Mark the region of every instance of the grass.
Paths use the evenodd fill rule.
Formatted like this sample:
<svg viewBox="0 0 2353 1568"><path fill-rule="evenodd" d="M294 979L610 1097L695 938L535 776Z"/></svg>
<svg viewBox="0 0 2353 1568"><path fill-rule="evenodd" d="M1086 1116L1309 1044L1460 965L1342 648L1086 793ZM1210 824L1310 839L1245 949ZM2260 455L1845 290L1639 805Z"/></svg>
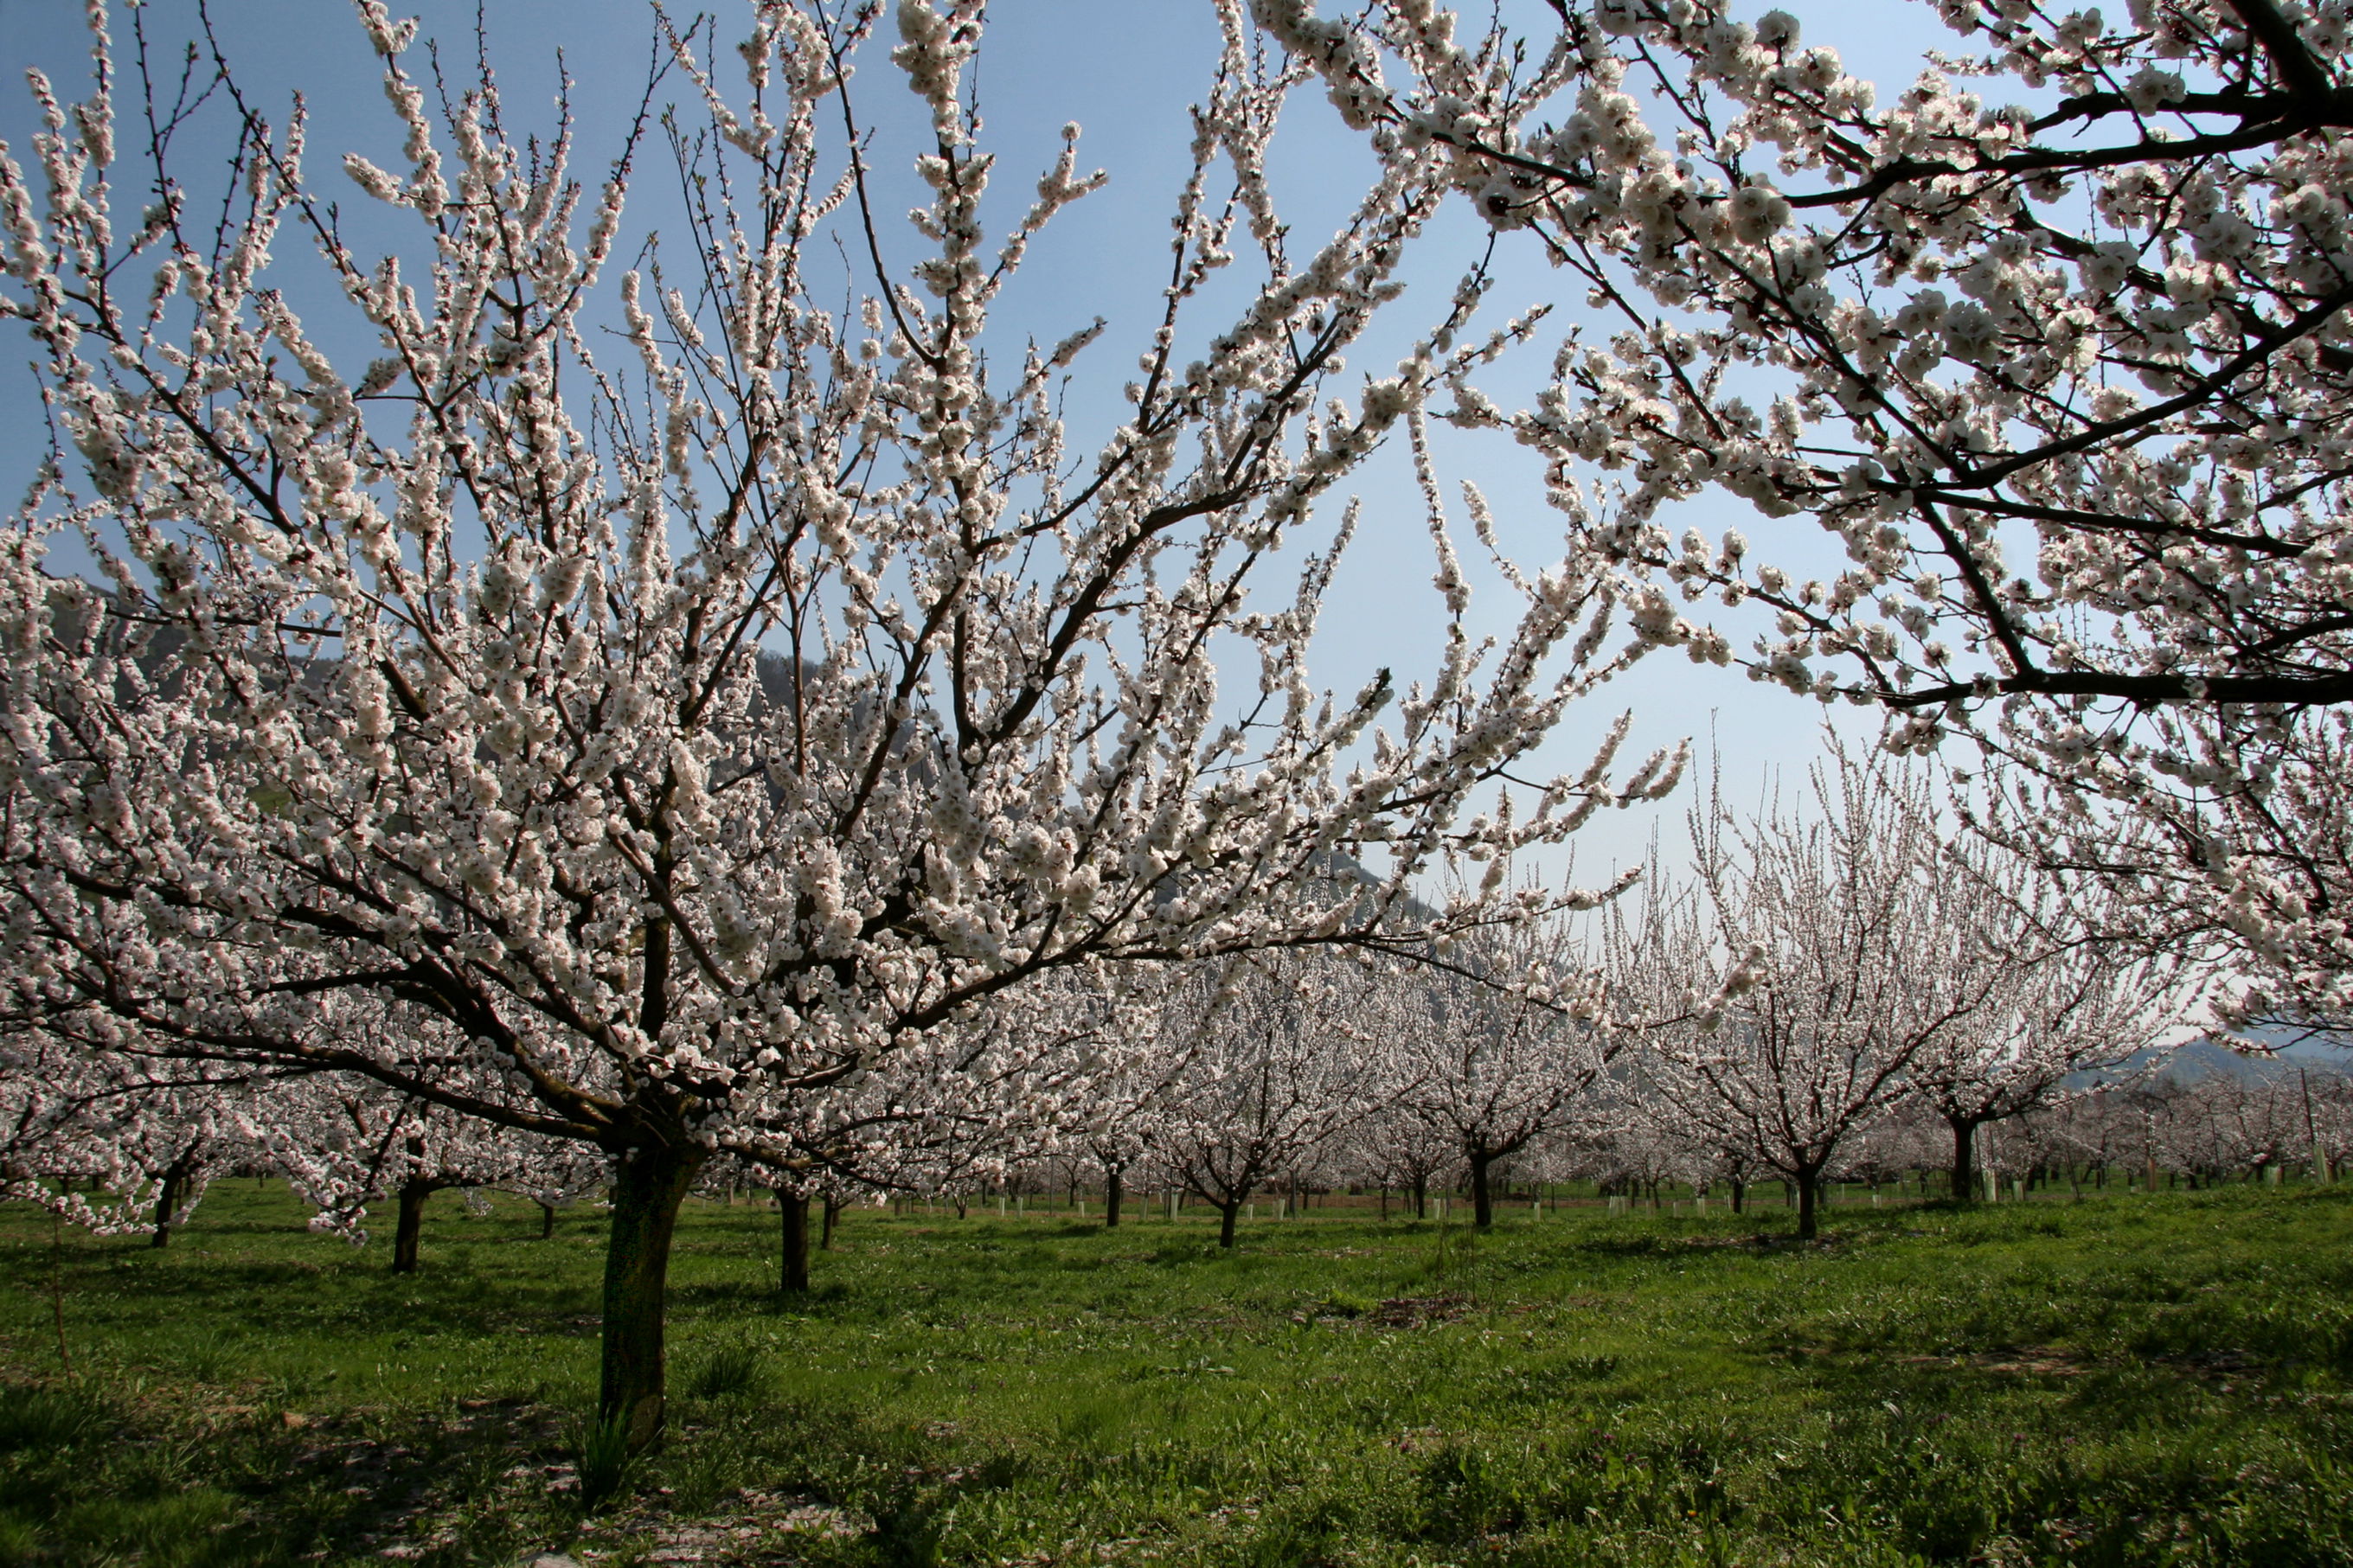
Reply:
<svg viewBox="0 0 2353 1568"><path fill-rule="evenodd" d="M311 1237L282 1187L220 1186L171 1248L68 1236L60 1283L73 1379L61 1376L50 1300L51 1229L28 1209L0 1210L0 1563L510 1563L564 1549L586 1563L1454 1564L2308 1564L2352 1563L2353 1192L2254 1189L2001 1205L1835 1210L1823 1245L1788 1244L1786 1215L1510 1217L1491 1236L1370 1217L1257 1223L1223 1256L1208 1225L849 1215L808 1298L776 1300L773 1210L693 1205L672 1271L672 1438L659 1453L623 1468L591 1426L600 1226L576 1215L543 1243L529 1205L434 1200L420 1275L391 1277L385 1251Z"/></svg>

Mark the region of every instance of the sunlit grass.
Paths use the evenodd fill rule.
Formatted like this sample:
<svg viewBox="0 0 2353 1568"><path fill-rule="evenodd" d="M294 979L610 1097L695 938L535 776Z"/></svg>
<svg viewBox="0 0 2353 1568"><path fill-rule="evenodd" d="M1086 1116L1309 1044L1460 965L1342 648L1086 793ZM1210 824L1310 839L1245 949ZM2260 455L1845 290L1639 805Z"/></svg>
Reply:
<svg viewBox="0 0 2353 1568"><path fill-rule="evenodd" d="M228 1563L383 1560L504 1563L543 1547L622 1563L700 1543L708 1562L1450 1563L2330 1563L2353 1562L2346 1397L2353 1360L2353 1207L2337 1191L2239 1192L1947 1208L1840 1209L1818 1248L1779 1240L1787 1216L1512 1215L1494 1235L1377 1219L1260 1220L1226 1256L1207 1223L1155 1218L1106 1234L1092 1221L849 1215L807 1298L776 1299L773 1210L694 1205L672 1270L673 1438L593 1515L578 1497L594 1379L600 1226L584 1212L541 1242L535 1208L435 1199L420 1275L391 1277L385 1253L309 1236L283 1188L224 1184L170 1249L66 1236L60 1295L75 1380L62 1378L52 1315L50 1227L25 1209L0 1210L0 1322L10 1384L0 1405L0 1563Z"/></svg>

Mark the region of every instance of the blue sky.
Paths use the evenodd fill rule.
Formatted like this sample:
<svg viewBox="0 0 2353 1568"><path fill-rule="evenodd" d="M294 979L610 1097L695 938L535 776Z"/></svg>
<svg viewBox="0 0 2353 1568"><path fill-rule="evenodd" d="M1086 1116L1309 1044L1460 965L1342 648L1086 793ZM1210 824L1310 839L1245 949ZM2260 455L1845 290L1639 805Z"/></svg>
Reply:
<svg viewBox="0 0 2353 1568"><path fill-rule="evenodd" d="M1217 51L1214 16L1203 0L996 0L978 75L988 147L998 155L998 230L1028 201L1033 175L1052 161L1066 121L1082 125L1082 166L1108 169L1111 185L1065 216L1036 247L991 329L1051 342L1100 313L1111 325L1073 386L1073 421L1109 423L1165 275L1169 203L1186 168L1187 108L1203 90ZM1575 714L1532 771L1580 766L1594 739L1625 709L1635 714L1630 759L1683 736L1718 737L1730 800L1751 801L1776 770L1796 775L1818 753L1821 709L1742 677L1662 653ZM1381 665L1408 679L1432 667L1440 636L1426 531L1402 450L1388 451L1359 476L1366 521L1335 584L1314 656L1317 683L1349 691ZM212 10L248 91L274 107L301 87L313 111L311 170L327 182L347 149L397 167L398 132L380 93L378 66L350 11L334 0L214 0ZM651 40L650 8L640 0L487 0L491 47L507 93L511 127L545 119L560 47L577 82L584 174L600 174L641 88ZM1363 189L1370 160L1319 99L1303 95L1286 128L1275 175L1299 256L1331 228ZM1924 6L1892 0L1783 3L1805 21L1808 41L1833 45L1888 98L1920 69L1922 50L1951 40ZM16 69L37 62L73 97L86 91L86 41L76 0L0 0L0 132L21 155L35 120ZM1450 437L1441 452L1448 481L1474 479L1495 504L1505 539L1524 562L1539 565L1558 552L1559 521L1543 504L1536 466L1510 441ZM1533 395L1560 336L1586 310L1526 246L1504 247L1491 307L1495 318L1543 301L1558 306L1541 338L1491 379L1493 395L1508 406ZM1485 226L1458 205L1425 243L1390 335L1354 356L1356 368L1379 374L1486 245ZM0 342L0 489L17 494L38 448L38 411L21 337ZM1824 561L1819 532L1802 520L1769 523L1736 500L1718 498L1676 520L1715 533L1737 526L1772 560ZM1674 843L1689 787L1667 808L1600 820L1579 841L1580 880L1639 858L1654 824ZM911 102L878 49L854 86L861 116L889 146L910 146ZM462 66L472 52L472 0L406 5ZM633 204L633 226L661 222L658 168L647 168ZM151 30L185 33L194 0L150 0ZM1488 575L1482 603L1500 623L1510 608ZM1876 728L1873 716L1841 709L1841 725L1861 734ZM1543 6L1507 5L1540 30ZM741 32L741 11L723 9L724 37ZM118 6L118 46L127 60L129 29ZM1477 550L1458 510L1466 558Z"/></svg>

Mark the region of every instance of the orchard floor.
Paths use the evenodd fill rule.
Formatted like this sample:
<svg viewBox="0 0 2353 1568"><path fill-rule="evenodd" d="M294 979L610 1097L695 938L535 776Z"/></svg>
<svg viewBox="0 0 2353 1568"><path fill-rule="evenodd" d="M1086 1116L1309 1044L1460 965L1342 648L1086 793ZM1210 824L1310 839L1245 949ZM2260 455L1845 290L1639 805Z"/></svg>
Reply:
<svg viewBox="0 0 2353 1568"><path fill-rule="evenodd" d="M1786 1241L1787 1216L1509 1215L1493 1233L1374 1219L1260 1220L1222 1257L1208 1224L849 1216L809 1298L774 1297L774 1211L696 1204L682 1225L672 1278L672 1438L597 1512L583 1512L575 1461L595 1372L600 1225L576 1212L545 1242L527 1205L433 1201L419 1275L389 1276L386 1249L311 1237L281 1184L220 1184L169 1249L73 1236L21 1205L0 1208L0 1563L52 1564L510 1563L559 1550L585 1563L1898 1564L2353 1564L2353 1190L2231 1191L1949 1208L1837 1209L1819 1246ZM75 1375L60 1375L58 1311Z"/></svg>

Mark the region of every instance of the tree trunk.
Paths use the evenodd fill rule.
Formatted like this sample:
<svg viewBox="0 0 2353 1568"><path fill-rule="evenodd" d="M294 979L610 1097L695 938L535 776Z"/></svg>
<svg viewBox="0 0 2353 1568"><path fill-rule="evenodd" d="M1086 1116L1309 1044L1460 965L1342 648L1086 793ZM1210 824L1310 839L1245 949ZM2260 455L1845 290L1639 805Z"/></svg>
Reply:
<svg viewBox="0 0 2353 1568"><path fill-rule="evenodd" d="M1116 1166L1108 1166L1106 1172L1104 1228L1108 1230L1119 1226L1123 1192L1120 1169Z"/></svg>
<svg viewBox="0 0 2353 1568"><path fill-rule="evenodd" d="M542 1222L540 1239L551 1239L554 1230L556 1216L556 1208L552 1205L541 1201L538 1205L541 1211Z"/></svg>
<svg viewBox="0 0 2353 1568"><path fill-rule="evenodd" d="M840 1205L838 1197L828 1194L823 1200L822 1207L821 1228L818 1243L819 1250L830 1250L832 1244Z"/></svg>
<svg viewBox="0 0 2353 1568"><path fill-rule="evenodd" d="M1735 1176L1728 1181L1731 1212L1736 1215L1744 1214L1746 1187L1745 1178Z"/></svg>
<svg viewBox="0 0 2353 1568"><path fill-rule="evenodd" d="M1818 1170L1806 1170L1795 1184L1798 1209L1798 1237L1801 1240L1813 1240L1818 1235L1817 1206L1820 1184Z"/></svg>
<svg viewBox="0 0 2353 1568"><path fill-rule="evenodd" d="M598 1409L601 1421L623 1424L631 1452L642 1451L659 1440L665 1420L665 1302L667 1269L678 1212L700 1166L699 1153L664 1147L641 1147L616 1163L604 1291L601 1381Z"/></svg>
<svg viewBox="0 0 2353 1568"><path fill-rule="evenodd" d="M781 1217L781 1244L780 1290L786 1294L805 1294L809 1287L809 1201L807 1196L779 1188L776 1194Z"/></svg>
<svg viewBox="0 0 2353 1568"><path fill-rule="evenodd" d="M409 1274L417 1271L422 1216L425 1204L434 1189L425 1181L413 1177L404 1182L397 1194L397 1216L392 1271L396 1274Z"/></svg>
<svg viewBox="0 0 2353 1568"><path fill-rule="evenodd" d="M1413 1179L1412 1189L1416 1220L1427 1219L1427 1183L1425 1175L1417 1174Z"/></svg>
<svg viewBox="0 0 2353 1568"><path fill-rule="evenodd" d="M1493 1222L1493 1206L1490 1171L1493 1156L1482 1152L1471 1154L1469 1163L1474 1214L1474 1226L1480 1229L1491 1229Z"/></svg>
<svg viewBox="0 0 2353 1568"><path fill-rule="evenodd" d="M1385 1183L1379 1187L1379 1216L1385 1222L1388 1216L1388 1207L1389 1191Z"/></svg>
<svg viewBox="0 0 2353 1568"><path fill-rule="evenodd" d="M1947 1116L1947 1121L1953 1137L1953 1153L1951 1170L1952 1195L1956 1202L1965 1204L1974 1201L1977 1178L1975 1153L1975 1138L1978 1123L1974 1121Z"/></svg>
<svg viewBox="0 0 2353 1568"><path fill-rule="evenodd" d="M184 1155L164 1172L154 1212L154 1220L151 1246L158 1249L168 1246L174 1220L184 1200L191 1162Z"/></svg>
<svg viewBox="0 0 2353 1568"><path fill-rule="evenodd" d="M1237 1219L1241 1206L1240 1199L1220 1205L1219 1246L1229 1250L1235 1246Z"/></svg>

